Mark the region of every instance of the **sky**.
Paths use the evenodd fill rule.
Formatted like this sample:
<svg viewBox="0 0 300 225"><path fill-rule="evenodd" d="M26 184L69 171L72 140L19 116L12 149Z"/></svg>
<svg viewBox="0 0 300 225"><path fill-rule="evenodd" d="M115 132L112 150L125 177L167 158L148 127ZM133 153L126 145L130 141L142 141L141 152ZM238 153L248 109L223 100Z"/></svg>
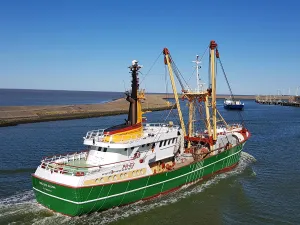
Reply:
<svg viewBox="0 0 300 225"><path fill-rule="evenodd" d="M103 91L123 91L130 88L130 76L128 67L135 58L143 67L140 75L141 87L150 92L171 92L170 82L166 81L165 67L161 53L164 47L168 48L178 68L191 87L195 87L196 79L192 62L197 54L202 56L211 40L215 40L218 44L221 59L234 94L276 94L279 89L285 95L290 87L292 94L300 84L299 64L300 44L300 1L259 0L171 1L153 0L149 1L59 0L44 1L22 0L9 0L0 2L0 88ZM220 69L218 67L217 84L217 93L229 93L226 83ZM207 51L203 58L200 73L201 78L207 84L208 70L208 56Z"/></svg>

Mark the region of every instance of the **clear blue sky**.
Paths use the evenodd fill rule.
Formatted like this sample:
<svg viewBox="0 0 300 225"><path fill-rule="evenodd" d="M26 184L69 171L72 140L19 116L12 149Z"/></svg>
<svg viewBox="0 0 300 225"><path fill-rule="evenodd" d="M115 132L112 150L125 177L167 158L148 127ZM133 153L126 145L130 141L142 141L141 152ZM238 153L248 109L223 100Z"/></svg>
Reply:
<svg viewBox="0 0 300 225"><path fill-rule="evenodd" d="M293 92L300 83L299 65L300 59L300 1L261 0L171 1L154 0L148 1L93 1L65 0L37 1L23 0L17 1L11 0L0 2L0 88L51 89L70 90L121 91L129 87L130 79L127 67L135 58L145 67L141 70L145 75L164 47L168 47L180 71L188 79L193 71L192 62L196 54L202 55L210 40L214 40L218 43L222 61L235 94L275 94L278 88L286 90L290 87ZM141 86L152 92L165 92L165 73L162 56ZM222 77L218 83L218 93L229 93ZM208 56L203 61L202 75L207 78Z"/></svg>

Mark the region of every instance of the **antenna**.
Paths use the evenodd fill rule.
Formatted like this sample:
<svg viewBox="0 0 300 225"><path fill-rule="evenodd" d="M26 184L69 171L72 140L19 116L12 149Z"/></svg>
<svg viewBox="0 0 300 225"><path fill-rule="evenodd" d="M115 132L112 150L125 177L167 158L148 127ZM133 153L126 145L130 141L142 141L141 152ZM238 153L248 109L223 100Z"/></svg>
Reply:
<svg viewBox="0 0 300 225"><path fill-rule="evenodd" d="M197 65L193 67L197 68L196 69L196 73L197 85L197 91L199 92L200 90L203 91L202 88L203 90L203 84L205 83L200 83L201 79L200 80L199 68L200 68L202 67L198 64L201 64L201 61L199 61L199 55L196 55L196 59L195 61L191 61L193 62Z"/></svg>

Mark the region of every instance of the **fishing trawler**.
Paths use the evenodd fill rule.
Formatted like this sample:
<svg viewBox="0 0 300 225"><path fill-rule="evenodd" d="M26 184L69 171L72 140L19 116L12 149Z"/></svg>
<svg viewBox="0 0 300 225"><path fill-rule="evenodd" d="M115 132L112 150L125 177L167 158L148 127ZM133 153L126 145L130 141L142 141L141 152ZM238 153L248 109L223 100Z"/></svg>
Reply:
<svg viewBox="0 0 300 225"><path fill-rule="evenodd" d="M131 92L126 93L126 98L129 103L128 116L124 124L117 125L109 128L90 131L83 138L88 150L81 152L44 158L32 176L33 186L37 202L53 211L72 216L78 216L108 209L159 196L178 189L185 184L197 182L214 174L232 169L238 164L243 146L250 136L249 131L241 124L228 125L216 108L216 79L215 62L219 57L216 43L212 40L209 45L210 53L210 77L211 83L207 90L198 90L182 89L182 98L188 102L189 112L187 130L179 102L178 95L173 74L178 78L178 70L167 48L163 50L164 62L168 68L169 73L178 113L180 125L175 124L171 121L167 123L144 123L141 103L145 98L144 92L139 89L138 74L141 68L137 61L132 61L130 68L132 79L132 87ZM204 121L203 130L197 130L195 115L196 107L205 108L201 121Z"/></svg>
<svg viewBox="0 0 300 225"><path fill-rule="evenodd" d="M244 108L244 103L243 103L239 100L235 100L231 97L232 98L226 99L224 101L224 107L225 109L234 110L243 110Z"/></svg>

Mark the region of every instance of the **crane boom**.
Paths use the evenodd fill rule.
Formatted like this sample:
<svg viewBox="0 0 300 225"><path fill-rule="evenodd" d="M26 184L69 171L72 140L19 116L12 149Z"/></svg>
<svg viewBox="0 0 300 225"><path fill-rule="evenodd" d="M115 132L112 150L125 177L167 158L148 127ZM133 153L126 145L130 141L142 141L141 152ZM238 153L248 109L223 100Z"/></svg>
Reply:
<svg viewBox="0 0 300 225"><path fill-rule="evenodd" d="M171 66L169 50L166 48L163 49L163 53L165 56L165 63L168 67L170 78L174 95L174 96L176 103L179 117L180 121L181 127L183 131L184 136L186 136L186 132L185 125L183 118L182 112L180 106L179 100L174 78L173 73L172 67Z"/></svg>

